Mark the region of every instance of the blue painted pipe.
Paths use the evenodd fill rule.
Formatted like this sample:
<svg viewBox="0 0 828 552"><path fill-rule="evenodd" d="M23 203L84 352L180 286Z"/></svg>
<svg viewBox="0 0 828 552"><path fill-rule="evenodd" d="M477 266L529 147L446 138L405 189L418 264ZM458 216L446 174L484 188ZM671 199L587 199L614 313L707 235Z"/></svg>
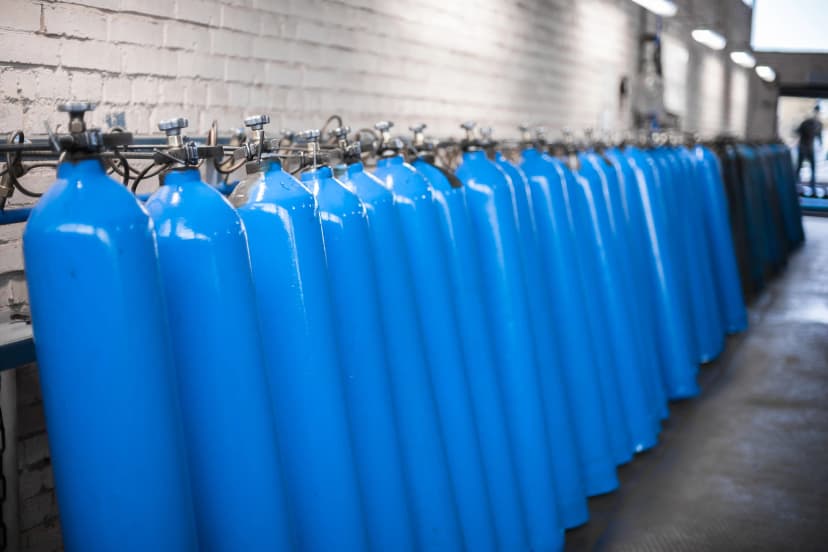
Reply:
<svg viewBox="0 0 828 552"><path fill-rule="evenodd" d="M268 391L245 233L237 213L219 192L202 182L196 169L179 169L167 174L164 185L150 197L146 204L158 236L158 261L161 271L170 332L178 379L200 540L216 550L261 549L286 549L294 545L284 495L271 402Z"/></svg>
<svg viewBox="0 0 828 552"><path fill-rule="evenodd" d="M416 544L404 481L403 464L389 377L388 360L377 293L379 277L371 248L366 210L356 195L333 177L330 167L323 167L303 172L302 181L315 195L321 224L334 310L334 323L344 378L355 455L371 549L376 551L397 550L415 550Z"/></svg>
<svg viewBox="0 0 828 552"><path fill-rule="evenodd" d="M404 245L412 271L414 288L436 400L444 435L449 465L466 546L473 550L494 550L497 546L492 509L485 477L477 425L474 418L456 314L450 292L450 278L435 205L427 181L399 154L378 160L375 174L393 194L400 218Z"/></svg>
<svg viewBox="0 0 828 552"><path fill-rule="evenodd" d="M235 189L229 200L236 204L247 233L258 315L288 499L299 549L311 551L358 551L366 549L367 541L347 417L344 388L336 345L321 230L313 195L296 179L281 169L279 161L271 158L263 163L263 171L252 175Z"/></svg>
<svg viewBox="0 0 828 552"><path fill-rule="evenodd" d="M510 435L514 444L518 478L527 521L530 543L535 550L562 550L564 523L558 511L552 465L552 452L546 432L543 405L529 324L527 300L520 263L518 239L508 186L502 172L480 150L463 153L463 161L456 173L465 188L471 232L479 255L476 271L481 275L483 299L491 329L500 381L503 390Z"/></svg>
<svg viewBox="0 0 828 552"><path fill-rule="evenodd" d="M576 241L564 178L554 160L534 149L523 151L521 167L529 182L522 184L520 172L512 179L519 181L515 191L520 193L520 186L529 189L521 194L519 212L523 211L522 219L535 223L537 256L543 267L542 280L529 287L547 287L550 295L547 305L540 305L554 315L555 335L561 354L561 370L566 383L586 492L590 496L610 492L618 487L610 435L624 421L610 416L609 408L602 394L602 388L589 325L589 314L583 292L581 272L577 260ZM618 395L613 388L610 394Z"/></svg>
<svg viewBox="0 0 828 552"><path fill-rule="evenodd" d="M398 213L393 203L393 194L374 176L364 171L362 163L354 163L341 172L343 184L359 197L367 213L370 238L379 277L377 282L383 321L383 333L387 344L391 384L395 402L407 483L419 550L457 550L463 548L463 538L452 488L443 436L441 432L428 365L424 353L424 343L417 314L410 266L403 247L404 241Z"/></svg>
<svg viewBox="0 0 828 552"><path fill-rule="evenodd" d="M107 176L99 160L66 161L58 167L59 179L34 207L23 235L23 249L51 456L61 516L61 528L65 549L92 551L199 550L175 379L175 366L170 353L153 229L146 212L128 190Z"/></svg>
<svg viewBox="0 0 828 552"><path fill-rule="evenodd" d="M30 216L32 209L30 208L14 208L12 209L4 209L0 210L0 225L4 225L25 222Z"/></svg>
<svg viewBox="0 0 828 552"><path fill-rule="evenodd" d="M451 173L447 174L423 158L419 158L412 164L429 182L437 207L442 237L446 246L452 296L457 311L462 348L466 366L470 367L468 377L474 411L479 427L486 428L479 433L487 481L493 505L496 509L495 522L501 549L527 549L529 545L521 504L514 454L509 438L502 395L498 382L489 328L482 303L479 276L475 269L477 262L476 245L471 235L462 184Z"/></svg>

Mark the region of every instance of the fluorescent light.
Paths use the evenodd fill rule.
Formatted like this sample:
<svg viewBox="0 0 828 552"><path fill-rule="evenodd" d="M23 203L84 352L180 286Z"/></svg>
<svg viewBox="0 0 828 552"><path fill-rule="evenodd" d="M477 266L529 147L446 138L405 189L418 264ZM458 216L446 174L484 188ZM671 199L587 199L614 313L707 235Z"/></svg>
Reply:
<svg viewBox="0 0 828 552"><path fill-rule="evenodd" d="M669 0L631 0L635 3L656 14L657 15L667 17L673 17L677 12L677 6L673 1Z"/></svg>
<svg viewBox="0 0 828 552"><path fill-rule="evenodd" d="M697 29L692 31L691 35L694 40L714 50L722 50L726 46L727 42L724 36L710 29Z"/></svg>
<svg viewBox="0 0 828 552"><path fill-rule="evenodd" d="M730 55L731 60L738 65L748 69L752 68L756 65L756 61L754 57L750 53L743 51L732 51Z"/></svg>
<svg viewBox="0 0 828 552"><path fill-rule="evenodd" d="M770 67L765 65L761 65L755 67L756 74L762 79L767 82L773 82L776 78L776 74L774 70Z"/></svg>

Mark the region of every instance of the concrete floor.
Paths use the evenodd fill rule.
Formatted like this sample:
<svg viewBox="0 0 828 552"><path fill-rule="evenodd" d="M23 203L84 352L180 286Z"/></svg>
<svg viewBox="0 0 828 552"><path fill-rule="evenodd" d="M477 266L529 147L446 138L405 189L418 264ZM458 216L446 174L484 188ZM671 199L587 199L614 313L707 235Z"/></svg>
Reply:
<svg viewBox="0 0 828 552"><path fill-rule="evenodd" d="M750 331L729 340L725 355L700 371L703 393L699 399L672 404L670 419L664 425L660 445L618 470L622 483L619 492L590 500L592 522L567 534L567 550L654 551L729 551L828 550L828 218L805 218L807 244L791 258L787 270L766 289L751 308Z"/></svg>

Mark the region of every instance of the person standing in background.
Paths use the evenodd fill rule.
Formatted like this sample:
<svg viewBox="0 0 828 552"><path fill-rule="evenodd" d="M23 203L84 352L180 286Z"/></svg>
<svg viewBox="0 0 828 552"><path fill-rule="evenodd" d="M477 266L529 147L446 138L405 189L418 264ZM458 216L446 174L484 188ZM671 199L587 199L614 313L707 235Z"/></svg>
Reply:
<svg viewBox="0 0 828 552"><path fill-rule="evenodd" d="M822 134L823 126L820 120L820 106L818 103L814 108L814 114L802 122L796 131L799 137L797 167L797 175L799 175L804 161L808 161L811 168L811 183L816 184L815 140L819 141L822 148Z"/></svg>

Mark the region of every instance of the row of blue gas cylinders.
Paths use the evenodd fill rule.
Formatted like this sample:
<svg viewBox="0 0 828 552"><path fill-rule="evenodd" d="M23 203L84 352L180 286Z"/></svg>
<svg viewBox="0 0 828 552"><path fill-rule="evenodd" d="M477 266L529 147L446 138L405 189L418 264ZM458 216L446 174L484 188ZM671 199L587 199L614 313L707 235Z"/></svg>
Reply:
<svg viewBox="0 0 828 552"><path fill-rule="evenodd" d="M791 163L790 150L782 144L765 144L757 145L723 142L714 146L722 162L722 171L729 204L731 225L736 255L742 278L742 286L746 296L752 297L759 293L772 276L780 272L785 266L789 254L802 244L805 238L797 189L797 176Z"/></svg>
<svg viewBox="0 0 828 552"><path fill-rule="evenodd" d="M228 199L203 182L196 168L173 169L145 205L106 174L98 158L67 160L58 167L58 179L34 209L24 233L25 264L64 542L67 550L561 550L566 529L588 522L587 498L617 489L616 467L655 445L670 401L697 395L697 367L722 352L726 334L744 330L747 324L719 163L712 151L698 146L588 150L567 163L530 147L515 162L471 148L453 175L421 158L409 165L400 154L381 158L372 174L361 165L311 168L294 179L273 157Z"/></svg>

